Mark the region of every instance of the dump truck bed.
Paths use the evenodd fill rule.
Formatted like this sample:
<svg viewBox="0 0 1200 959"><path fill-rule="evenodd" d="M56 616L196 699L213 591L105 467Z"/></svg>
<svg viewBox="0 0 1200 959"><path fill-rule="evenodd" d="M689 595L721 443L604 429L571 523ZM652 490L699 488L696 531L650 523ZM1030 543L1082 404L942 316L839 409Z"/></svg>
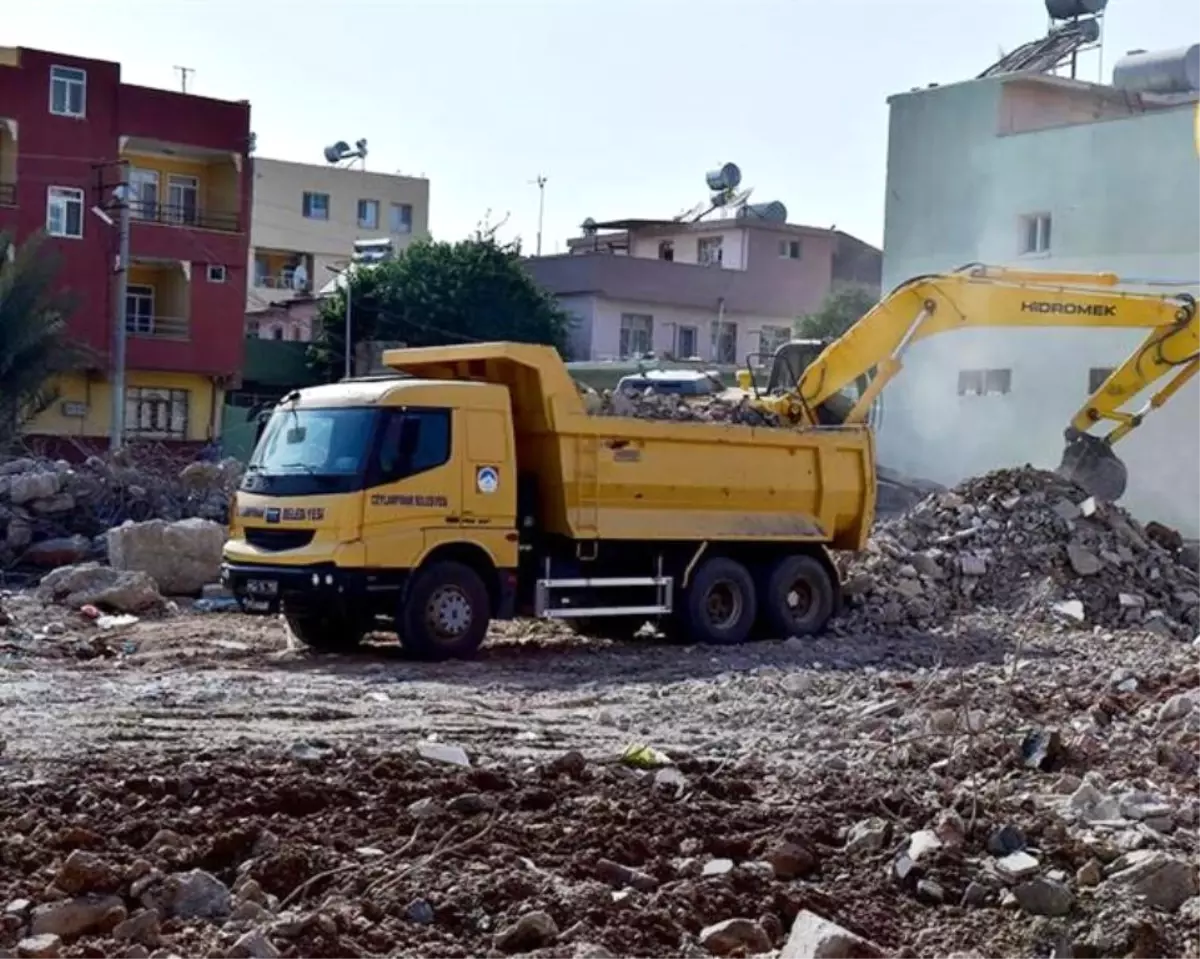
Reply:
<svg viewBox="0 0 1200 959"><path fill-rule="evenodd" d="M841 549L861 549L870 529L875 509L875 467L872 434L864 427L781 429L714 423L653 421L633 418L589 415L563 362L553 348L523 344L489 343L460 346L385 351L386 366L425 379L472 380L506 385L510 392L519 470L535 484L540 519L546 531L578 539L684 541L809 540Z"/></svg>

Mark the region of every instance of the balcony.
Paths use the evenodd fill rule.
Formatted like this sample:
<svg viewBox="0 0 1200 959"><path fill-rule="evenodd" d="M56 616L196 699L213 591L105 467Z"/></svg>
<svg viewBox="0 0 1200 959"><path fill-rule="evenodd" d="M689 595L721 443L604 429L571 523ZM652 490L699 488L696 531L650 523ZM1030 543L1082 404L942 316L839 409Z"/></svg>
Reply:
<svg viewBox="0 0 1200 959"><path fill-rule="evenodd" d="M255 288L277 291L285 295L274 297L278 299L288 299L292 296L308 294L312 291L313 258L311 254L292 251L261 249L255 250L253 284Z"/></svg>
<svg viewBox="0 0 1200 959"><path fill-rule="evenodd" d="M128 338L185 342L190 339L190 283L182 263L169 261L135 260L130 267L127 283L125 310L125 324Z"/></svg>
<svg viewBox="0 0 1200 959"><path fill-rule="evenodd" d="M210 149L137 137L121 137L121 158L129 164L129 179L132 192L131 213L135 221L169 227L207 230L225 233L240 233L243 228L241 213L243 183L242 156Z"/></svg>
<svg viewBox="0 0 1200 959"><path fill-rule="evenodd" d="M131 203L130 213L134 220L174 226L179 226L213 230L234 233L239 232L240 218L237 213L209 212L199 208L194 204L159 204L138 199Z"/></svg>

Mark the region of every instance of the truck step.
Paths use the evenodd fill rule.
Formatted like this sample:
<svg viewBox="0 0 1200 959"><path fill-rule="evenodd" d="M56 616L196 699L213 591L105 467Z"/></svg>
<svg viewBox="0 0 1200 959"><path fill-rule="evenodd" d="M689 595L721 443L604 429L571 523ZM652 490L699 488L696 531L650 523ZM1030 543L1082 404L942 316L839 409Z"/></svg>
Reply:
<svg viewBox="0 0 1200 959"><path fill-rule="evenodd" d="M606 616L655 615L669 614L672 610L673 577L663 575L660 561L657 575L644 576L590 577L556 577L552 575L551 562L547 560L543 577L536 582L535 614L542 618L561 619L585 617L590 618ZM567 591L577 592L608 589L613 588L653 590L653 598L646 596L644 602L630 603L628 595L622 597L622 605L603 605L594 594L587 596L583 606L570 605L570 598L565 601L557 595Z"/></svg>

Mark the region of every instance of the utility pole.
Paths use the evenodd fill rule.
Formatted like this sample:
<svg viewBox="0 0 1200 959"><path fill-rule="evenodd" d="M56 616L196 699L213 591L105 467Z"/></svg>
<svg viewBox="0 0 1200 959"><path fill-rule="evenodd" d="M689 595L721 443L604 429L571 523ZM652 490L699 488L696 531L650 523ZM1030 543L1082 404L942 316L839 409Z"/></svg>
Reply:
<svg viewBox="0 0 1200 959"><path fill-rule="evenodd" d="M130 237L129 164L124 162L121 166L121 182L113 192L118 208L119 250L116 267L112 369L112 402L110 448L115 452L121 448L125 429L125 380L127 324L127 293L130 256Z"/></svg>
<svg viewBox="0 0 1200 959"><path fill-rule="evenodd" d="M539 173L537 179L533 181L538 187L538 256L541 257L541 223L546 214L546 178Z"/></svg>
<svg viewBox="0 0 1200 959"><path fill-rule="evenodd" d="M345 314L345 376L348 380L353 375L352 360L353 350L351 337L352 331L352 311L351 266L347 267L343 275L345 282L345 295L346 299Z"/></svg>
<svg viewBox="0 0 1200 959"><path fill-rule="evenodd" d="M172 68L180 73L181 92L187 94L188 80L189 76L195 72L194 68L176 65Z"/></svg>

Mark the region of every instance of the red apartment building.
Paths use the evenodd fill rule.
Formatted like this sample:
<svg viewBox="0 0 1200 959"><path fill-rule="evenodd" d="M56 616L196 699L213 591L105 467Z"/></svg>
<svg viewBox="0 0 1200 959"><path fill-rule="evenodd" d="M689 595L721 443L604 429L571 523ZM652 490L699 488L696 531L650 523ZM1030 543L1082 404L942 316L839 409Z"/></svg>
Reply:
<svg viewBox="0 0 1200 959"><path fill-rule="evenodd" d="M69 322L73 337L96 353L87 368L58 382L58 400L31 425L32 437L59 438L55 446L84 449L104 443L111 424L111 351L116 319L118 230L92 209L108 210L115 221L113 191L127 169L131 188L131 254L125 310L127 334L125 416L127 439L200 444L218 438L225 390L235 383L242 365L251 198L250 103L229 102L121 83L120 64L22 48L0 48L0 229L22 240L41 229L62 259L61 282L79 303Z"/></svg>

